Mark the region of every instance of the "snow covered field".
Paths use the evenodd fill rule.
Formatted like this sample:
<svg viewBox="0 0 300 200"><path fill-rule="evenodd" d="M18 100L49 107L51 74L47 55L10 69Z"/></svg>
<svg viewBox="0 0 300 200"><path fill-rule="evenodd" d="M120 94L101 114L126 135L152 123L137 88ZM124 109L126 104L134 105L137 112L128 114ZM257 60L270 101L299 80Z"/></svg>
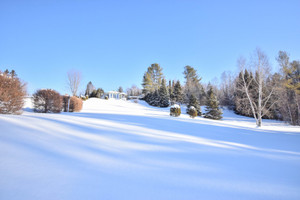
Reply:
<svg viewBox="0 0 300 200"><path fill-rule="evenodd" d="M177 118L169 117L169 109L164 109L149 107L143 102L137 103L113 100L90 99L84 103L83 111L76 113L48 114L32 113L30 103L26 104L24 114L19 116L7 115L0 115L0 199L41 199L45 200L76 199L101 199L105 200L128 199L149 200L166 199L179 200L220 199L264 199L300 199L300 128L286 125L284 123L271 120L264 120L262 128L256 129L254 119L234 115L231 111L225 110L222 121L214 121L202 118L191 119L184 114Z"/></svg>

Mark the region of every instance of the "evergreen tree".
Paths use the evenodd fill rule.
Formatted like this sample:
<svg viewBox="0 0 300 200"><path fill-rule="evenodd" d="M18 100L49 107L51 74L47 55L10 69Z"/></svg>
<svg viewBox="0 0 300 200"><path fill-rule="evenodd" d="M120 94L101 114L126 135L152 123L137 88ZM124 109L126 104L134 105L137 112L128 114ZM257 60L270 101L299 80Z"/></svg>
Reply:
<svg viewBox="0 0 300 200"><path fill-rule="evenodd" d="M174 101L174 96L173 91L174 93L174 88L171 83L171 80L169 80L168 90L169 94L170 101L174 102L172 101Z"/></svg>
<svg viewBox="0 0 300 200"><path fill-rule="evenodd" d="M213 119L217 120L222 119L222 112L219 107L219 102L218 102L215 94L212 87L210 86L208 91L207 94L208 95L207 97L206 112L204 116L206 118Z"/></svg>
<svg viewBox="0 0 300 200"><path fill-rule="evenodd" d="M192 107L194 107L196 109L198 116L201 116L202 114L200 105L197 99L194 94L191 94L189 98L189 102L187 106L187 113L189 113L189 109Z"/></svg>
<svg viewBox="0 0 300 200"><path fill-rule="evenodd" d="M255 97L255 83L253 80L254 78L251 72L250 73L246 70L243 71L245 72L241 71L239 74L236 81L236 90L234 94L234 99L235 103L234 107L235 109L235 113L239 114L240 115L251 117L253 117L253 113L252 113L249 101L243 87L244 87L243 80L243 75L245 80L245 81L248 86L249 93L251 93L253 97L254 95ZM243 72L244 74L244 75L242 74Z"/></svg>
<svg viewBox="0 0 300 200"><path fill-rule="evenodd" d="M281 115L283 119L293 125L300 125L300 62L296 61L290 62L289 55L285 52L280 50L277 60L281 68L281 90L278 97L279 97L278 106Z"/></svg>
<svg viewBox="0 0 300 200"><path fill-rule="evenodd" d="M145 95L150 92L155 92L153 91L159 90L162 80L163 76L162 69L159 64L155 63L153 64L151 64L150 68L149 66L143 77L143 84L142 82L143 90L143 94L145 94Z"/></svg>
<svg viewBox="0 0 300 200"><path fill-rule="evenodd" d="M89 96L90 98L90 96L95 89L95 88L92 83L91 80L87 85L85 93L85 96Z"/></svg>
<svg viewBox="0 0 300 200"><path fill-rule="evenodd" d="M92 90L94 91L90 94L90 98L91 97L101 98L104 94L104 90L101 88L96 89L98 90Z"/></svg>
<svg viewBox="0 0 300 200"><path fill-rule="evenodd" d="M118 92L123 93L123 91L124 91L122 87L121 86L118 88Z"/></svg>
<svg viewBox="0 0 300 200"><path fill-rule="evenodd" d="M153 92L152 85L153 87L153 80L152 82L150 73L146 72L145 73L143 77L143 78L142 87L143 85L142 93L146 95L147 94L151 92Z"/></svg>
<svg viewBox="0 0 300 200"><path fill-rule="evenodd" d="M159 96L160 100L159 107L168 107L169 105L169 98L168 91L166 86L166 82L165 79L162 79L161 88L160 86L159 92Z"/></svg>
<svg viewBox="0 0 300 200"><path fill-rule="evenodd" d="M192 67L188 65L186 66L185 66L183 74L186 81L184 89L185 98L184 100L187 104L189 100L189 96L192 94L194 94L200 103L203 102L205 102L205 94L204 89L200 82L201 80L201 78L197 75L197 71Z"/></svg>
<svg viewBox="0 0 300 200"><path fill-rule="evenodd" d="M183 103L183 93L181 85L179 79L174 86L174 90L173 95L174 101L178 103Z"/></svg>

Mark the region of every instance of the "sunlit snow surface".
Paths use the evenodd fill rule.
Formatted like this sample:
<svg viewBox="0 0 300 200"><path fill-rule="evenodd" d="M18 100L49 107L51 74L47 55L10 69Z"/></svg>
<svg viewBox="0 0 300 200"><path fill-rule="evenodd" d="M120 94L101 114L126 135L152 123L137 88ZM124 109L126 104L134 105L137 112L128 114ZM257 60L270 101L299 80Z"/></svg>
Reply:
<svg viewBox="0 0 300 200"><path fill-rule="evenodd" d="M228 110L224 110L223 120L215 121L198 117L193 120L184 114L177 118L169 116L169 108L154 108L147 105L143 102L136 103L128 101L90 99L84 103L83 109L80 113L41 114L32 112L30 102L26 103L23 115L0 115L0 199L41 199L45 200L76 199L99 199L103 200L130 199L146 200L169 199L175 200L224 199L264 199L300 199L300 127L289 126L281 122L270 120L263 120L263 128L256 128L254 119L238 116Z"/></svg>

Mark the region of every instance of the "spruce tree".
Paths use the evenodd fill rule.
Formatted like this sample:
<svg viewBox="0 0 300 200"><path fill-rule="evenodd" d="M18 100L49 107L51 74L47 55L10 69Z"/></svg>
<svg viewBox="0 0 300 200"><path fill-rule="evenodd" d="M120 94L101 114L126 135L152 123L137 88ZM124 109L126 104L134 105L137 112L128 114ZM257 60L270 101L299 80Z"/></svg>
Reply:
<svg viewBox="0 0 300 200"><path fill-rule="evenodd" d="M159 95L160 101L159 106L162 107L168 107L169 105L169 98L168 91L166 86L166 82L165 79L162 79L162 81L159 91Z"/></svg>
<svg viewBox="0 0 300 200"><path fill-rule="evenodd" d="M175 85L174 88L173 97L175 102L180 103L180 104L183 103L183 97L184 99L182 88L179 80L178 80Z"/></svg>
<svg viewBox="0 0 300 200"><path fill-rule="evenodd" d="M207 97L206 112L204 116L206 118L213 119L217 120L222 119L222 112L219 107L219 102L218 102L215 94L212 87L210 86L208 91L207 94L208 95Z"/></svg>
<svg viewBox="0 0 300 200"><path fill-rule="evenodd" d="M87 84L86 92L85 90L85 96L89 96L90 98L90 96L95 89L95 87L93 85L91 81Z"/></svg>
<svg viewBox="0 0 300 200"><path fill-rule="evenodd" d="M201 116L202 114L200 105L197 99L194 94L191 94L189 98L189 102L187 106L187 113L189 113L189 109L192 107L194 107L196 109L198 116Z"/></svg>

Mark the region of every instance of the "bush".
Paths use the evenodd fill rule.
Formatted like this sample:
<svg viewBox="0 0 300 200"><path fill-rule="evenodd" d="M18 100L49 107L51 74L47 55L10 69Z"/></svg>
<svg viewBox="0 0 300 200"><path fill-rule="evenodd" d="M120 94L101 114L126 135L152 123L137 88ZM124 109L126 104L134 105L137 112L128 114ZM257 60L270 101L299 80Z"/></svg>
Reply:
<svg viewBox="0 0 300 200"><path fill-rule="evenodd" d="M197 111L195 107L191 106L187 111L187 112L191 118L195 118L197 115Z"/></svg>
<svg viewBox="0 0 300 200"><path fill-rule="evenodd" d="M81 100L86 101L88 98L88 96L81 96L81 98L80 96Z"/></svg>
<svg viewBox="0 0 300 200"><path fill-rule="evenodd" d="M77 97L74 96L70 98L70 103L69 112L79 112L82 108L83 103L81 99Z"/></svg>
<svg viewBox="0 0 300 200"><path fill-rule="evenodd" d="M75 97L76 96L71 97L67 95L65 95L63 96L62 97L63 106L62 104L63 110L64 112L68 112L68 106L69 100L70 98L69 112L79 112L82 108L83 103L81 98Z"/></svg>
<svg viewBox="0 0 300 200"><path fill-rule="evenodd" d="M0 113L3 114L21 114L24 103L24 98L26 94L26 85L19 80L14 71L13 69L10 73L9 73L7 69L3 74L0 70Z"/></svg>
<svg viewBox="0 0 300 200"><path fill-rule="evenodd" d="M170 109L170 116L172 116L176 117L180 116L181 112L181 109L179 105L177 104L175 104L171 106Z"/></svg>
<svg viewBox="0 0 300 200"><path fill-rule="evenodd" d="M50 89L43 89L36 91L33 95L34 112L45 113L60 113L62 108L62 99L59 93L54 90Z"/></svg>

